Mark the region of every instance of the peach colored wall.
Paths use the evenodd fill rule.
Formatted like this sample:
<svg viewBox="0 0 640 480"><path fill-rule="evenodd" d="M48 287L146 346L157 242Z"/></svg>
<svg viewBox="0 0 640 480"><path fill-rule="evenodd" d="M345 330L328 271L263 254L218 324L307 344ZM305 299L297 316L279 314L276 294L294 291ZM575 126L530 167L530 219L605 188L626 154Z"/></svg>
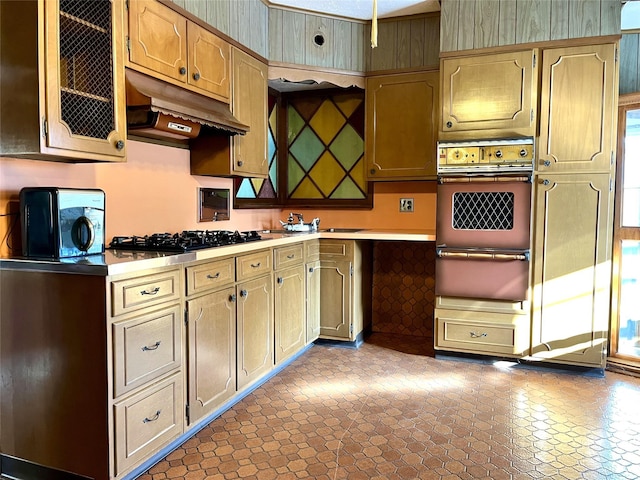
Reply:
<svg viewBox="0 0 640 480"><path fill-rule="evenodd" d="M436 181L422 182L374 182L374 204L372 210L330 210L296 209L297 213L303 213L306 222L316 217L320 217L320 228L338 227L342 228L389 229L435 229L436 193ZM399 213L400 198L414 198L414 213ZM288 211L282 213L287 215Z"/></svg>
<svg viewBox="0 0 640 480"><path fill-rule="evenodd" d="M198 187L233 188L232 179L192 176L189 171L189 151L185 150L133 141L128 141L127 162L120 164L74 164L7 158L0 158L0 256L19 255L21 250L18 199L19 190L26 186L47 186L104 189L106 196L106 234L107 242L115 235L142 235L158 232L175 232L187 229L215 229L238 230L261 229L279 226L279 219L286 220L289 210L271 209L232 210L228 221L198 223ZM372 210L301 210L307 221L317 216L321 219L321 227L343 227L405 229L435 229L435 182L379 182L374 185L374 206ZM415 213L399 213L399 201L401 197L414 198Z"/></svg>
<svg viewBox="0 0 640 480"><path fill-rule="evenodd" d="M198 187L226 188L232 190L232 179L191 176L189 170L189 151L185 150L133 141L128 141L127 162L120 164L74 164L7 158L0 159L0 249L1 256L20 255L19 218L6 213L19 213L18 195L21 188L27 186L48 186L104 189L106 196L106 237L108 242L115 235L143 235L158 232L174 232L190 229L244 230L271 227L281 215L279 210L232 210L228 221L198 223Z"/></svg>

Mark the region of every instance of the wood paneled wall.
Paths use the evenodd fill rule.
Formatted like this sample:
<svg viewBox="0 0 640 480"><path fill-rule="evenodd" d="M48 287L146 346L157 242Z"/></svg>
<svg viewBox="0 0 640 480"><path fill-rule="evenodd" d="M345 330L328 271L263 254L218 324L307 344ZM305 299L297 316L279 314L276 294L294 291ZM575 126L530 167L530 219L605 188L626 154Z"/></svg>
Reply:
<svg viewBox="0 0 640 480"><path fill-rule="evenodd" d="M370 47L371 25L367 24L365 28L365 71L376 71L428 67L437 67L439 63L440 41L440 14L435 14L418 16L389 20L380 20L378 24L378 47L373 49Z"/></svg>
<svg viewBox="0 0 640 480"><path fill-rule="evenodd" d="M272 6L269 10L269 46L268 57L271 61L356 71L364 71L364 24L357 22L280 9ZM314 37L319 34L324 37L324 43L320 46L314 42Z"/></svg>
<svg viewBox="0 0 640 480"><path fill-rule="evenodd" d="M620 94L640 92L640 34L623 34L620 45Z"/></svg>
<svg viewBox="0 0 640 480"><path fill-rule="evenodd" d="M442 52L456 51L526 43L616 34L620 34L621 8L621 0L441 0L441 20L440 47Z"/></svg>
<svg viewBox="0 0 640 480"><path fill-rule="evenodd" d="M264 57L268 57L269 7L260 0L171 0L177 5L183 8L220 31Z"/></svg>

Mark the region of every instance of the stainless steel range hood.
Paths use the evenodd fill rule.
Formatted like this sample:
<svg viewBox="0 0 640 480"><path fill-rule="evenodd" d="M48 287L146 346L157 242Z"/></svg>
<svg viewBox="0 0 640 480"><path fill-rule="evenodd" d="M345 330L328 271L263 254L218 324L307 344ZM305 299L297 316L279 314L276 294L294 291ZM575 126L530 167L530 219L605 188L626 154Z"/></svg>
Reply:
<svg viewBox="0 0 640 480"><path fill-rule="evenodd" d="M227 104L162 81L133 70L126 69L127 126L129 134L139 137L172 141L185 141L199 135L201 130L220 135L245 135L250 128L236 119L231 112Z"/></svg>

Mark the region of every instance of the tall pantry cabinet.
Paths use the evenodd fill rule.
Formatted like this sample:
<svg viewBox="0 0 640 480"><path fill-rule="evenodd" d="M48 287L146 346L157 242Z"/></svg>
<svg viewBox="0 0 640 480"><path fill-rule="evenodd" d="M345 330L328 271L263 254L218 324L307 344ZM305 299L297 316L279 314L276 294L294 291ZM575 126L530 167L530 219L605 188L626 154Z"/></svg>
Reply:
<svg viewBox="0 0 640 480"><path fill-rule="evenodd" d="M617 44L608 44L547 49L542 52L542 75L540 132L534 189L533 240L532 357L546 361L604 368L608 330L612 240L617 91Z"/></svg>

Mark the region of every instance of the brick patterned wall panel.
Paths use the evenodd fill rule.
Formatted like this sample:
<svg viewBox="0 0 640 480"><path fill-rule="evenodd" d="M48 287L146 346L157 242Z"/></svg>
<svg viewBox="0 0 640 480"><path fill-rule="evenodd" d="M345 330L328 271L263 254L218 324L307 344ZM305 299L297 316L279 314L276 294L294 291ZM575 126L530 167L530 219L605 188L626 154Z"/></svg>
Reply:
<svg viewBox="0 0 640 480"><path fill-rule="evenodd" d="M374 242L373 256L373 299L372 328L373 332L398 334L433 338L435 293L435 244L431 242L383 242Z"/></svg>

